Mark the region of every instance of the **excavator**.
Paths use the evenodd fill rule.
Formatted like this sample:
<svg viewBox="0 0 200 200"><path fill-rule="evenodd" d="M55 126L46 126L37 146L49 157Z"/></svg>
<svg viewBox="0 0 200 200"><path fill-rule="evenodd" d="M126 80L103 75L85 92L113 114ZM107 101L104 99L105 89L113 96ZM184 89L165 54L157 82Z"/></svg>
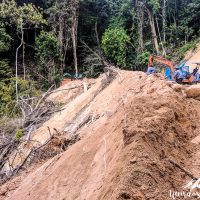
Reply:
<svg viewBox="0 0 200 200"><path fill-rule="evenodd" d="M148 66L153 66L153 63L154 61L161 64L164 64L165 68L165 72L164 73L166 78L170 80L172 80L172 74L174 73L175 69L173 63L165 58L158 56L156 56L150 55L148 63ZM189 68L189 66L185 66L185 63L183 63L179 65L179 69L181 70L184 75L185 78L184 79L182 82L184 85L184 83L187 84L191 84L193 83L195 78L193 73L190 73Z"/></svg>

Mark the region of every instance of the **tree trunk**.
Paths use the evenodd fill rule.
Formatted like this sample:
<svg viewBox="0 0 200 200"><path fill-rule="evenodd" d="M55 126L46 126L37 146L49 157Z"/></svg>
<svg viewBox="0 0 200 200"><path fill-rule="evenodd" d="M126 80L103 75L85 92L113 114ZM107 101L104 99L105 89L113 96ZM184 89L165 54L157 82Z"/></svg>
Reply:
<svg viewBox="0 0 200 200"><path fill-rule="evenodd" d="M156 22L157 26L158 34L160 41L160 42L162 49L162 54L165 58L166 57L166 53L162 40L159 27L158 20L156 16Z"/></svg>
<svg viewBox="0 0 200 200"><path fill-rule="evenodd" d="M64 37L66 37L65 40L64 48L63 53L63 60L62 73L64 72L65 65L66 61L66 57L69 44L70 38L69 40L70 36L69 37L68 39L66 36Z"/></svg>
<svg viewBox="0 0 200 200"><path fill-rule="evenodd" d="M15 85L16 89L16 101L18 101L18 79L17 81L18 77L18 54L19 50L23 44L24 37L23 24L21 21L21 28L20 26L21 30L21 42L17 49L16 50L16 58L15 62L16 74L15 73L16 83Z"/></svg>
<svg viewBox="0 0 200 200"><path fill-rule="evenodd" d="M26 73L25 60L25 46L24 41L22 41L23 43L23 56L22 54L23 58L22 56L23 60L23 64L21 65L23 65L24 77L24 81L26 78Z"/></svg>
<svg viewBox="0 0 200 200"><path fill-rule="evenodd" d="M151 30L154 43L157 55L158 53L159 55L159 45L156 31L154 19L153 13L147 8L147 12L149 19Z"/></svg>
<svg viewBox="0 0 200 200"><path fill-rule="evenodd" d="M140 7L139 6L137 10L138 22L138 28L139 42L139 49L137 50L142 51L143 51L144 47L143 32L144 15L143 9Z"/></svg>
<svg viewBox="0 0 200 200"><path fill-rule="evenodd" d="M57 23L55 14L53 17L52 29L52 33L56 35L57 32L56 27Z"/></svg>
<svg viewBox="0 0 200 200"><path fill-rule="evenodd" d="M167 0L163 0L162 16L163 22L163 42L166 43L166 6Z"/></svg>
<svg viewBox="0 0 200 200"><path fill-rule="evenodd" d="M61 61L61 66L63 69L64 64L63 61L64 63L63 57L64 59L64 19L61 15L59 18L59 30L58 37L60 45L60 49ZM62 69L61 69L62 71L64 70Z"/></svg>
<svg viewBox="0 0 200 200"><path fill-rule="evenodd" d="M73 49L74 64L75 70L75 76L77 79L78 75L78 68L77 53L77 45L75 44L77 44L76 40L75 25L76 24L73 24L71 30L72 39Z"/></svg>
<svg viewBox="0 0 200 200"><path fill-rule="evenodd" d="M79 10L78 12L79 6L79 1L76 1L72 3L72 21L71 30L71 34L73 49L74 64L75 70L75 77L77 78L79 73L78 68L77 50L77 34L78 24L78 20Z"/></svg>
<svg viewBox="0 0 200 200"><path fill-rule="evenodd" d="M99 51L100 59L100 61L104 68L106 65L105 66L105 61L101 47L98 33L98 17L95 24L95 31L97 43ZM93 73L91 69L91 75Z"/></svg>

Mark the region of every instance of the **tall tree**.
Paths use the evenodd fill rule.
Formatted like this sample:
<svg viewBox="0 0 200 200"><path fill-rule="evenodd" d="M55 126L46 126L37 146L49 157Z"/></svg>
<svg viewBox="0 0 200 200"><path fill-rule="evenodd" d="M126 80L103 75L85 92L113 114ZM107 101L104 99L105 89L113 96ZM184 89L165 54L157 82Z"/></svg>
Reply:
<svg viewBox="0 0 200 200"><path fill-rule="evenodd" d="M158 0L149 0L151 1L143 0L141 0L136 1L137 12L143 10L143 8L146 12L148 16L149 20L149 22L151 30L152 36L154 43L154 44L157 54L159 53L159 45L158 38L156 30L154 14L156 13L159 8L160 5Z"/></svg>
<svg viewBox="0 0 200 200"><path fill-rule="evenodd" d="M73 0L70 2L71 18L71 35L73 47L74 66L75 68L75 77L78 78L79 71L78 70L77 50L77 33L78 25L79 9L79 0Z"/></svg>
<svg viewBox="0 0 200 200"><path fill-rule="evenodd" d="M61 61L62 71L63 71L65 65L66 59L66 54L70 47L69 43L71 40L72 44L73 57L74 63L75 72L76 78L78 75L78 68L77 47L77 34L78 28L79 8L79 0L67 0L61 1L63 0L56 0L46 11L49 16L49 23L51 27L54 34L57 35L58 39L59 40L61 45L61 49L60 49L62 57Z"/></svg>
<svg viewBox="0 0 200 200"><path fill-rule="evenodd" d="M167 26L166 21L166 17L167 19L166 12L167 4L167 0L163 0L162 11L162 22L163 36L163 41L165 44L166 40L166 24Z"/></svg>
<svg viewBox="0 0 200 200"><path fill-rule="evenodd" d="M45 20L44 20L42 15L38 9L31 4L20 6L18 7L15 1L13 0L5 0L4 2L0 4L0 17L5 19L8 18L16 25L18 37L20 38L20 43L18 47L16 48L15 65L15 70L16 76L15 74L16 80L16 99L18 102L18 58L19 50L24 44L24 30L30 29L30 28L38 26L40 24L45 23ZM23 66L24 68L24 79L25 77L25 66ZM23 52L23 61L24 59L24 50Z"/></svg>

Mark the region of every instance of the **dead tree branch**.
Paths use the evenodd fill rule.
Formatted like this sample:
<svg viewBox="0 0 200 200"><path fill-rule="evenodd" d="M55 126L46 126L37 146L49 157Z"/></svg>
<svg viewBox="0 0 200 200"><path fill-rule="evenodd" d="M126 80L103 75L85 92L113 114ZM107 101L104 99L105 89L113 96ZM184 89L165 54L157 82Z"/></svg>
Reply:
<svg viewBox="0 0 200 200"><path fill-rule="evenodd" d="M23 167L26 163L30 156L35 153L35 152L39 150L48 144L49 144L49 143L54 137L53 133L52 135L50 129L48 126L49 134L50 132L50 137L45 143L38 147L33 148L28 154L20 166L17 167L14 171L14 175L16 175L19 171L22 167L23 169Z"/></svg>

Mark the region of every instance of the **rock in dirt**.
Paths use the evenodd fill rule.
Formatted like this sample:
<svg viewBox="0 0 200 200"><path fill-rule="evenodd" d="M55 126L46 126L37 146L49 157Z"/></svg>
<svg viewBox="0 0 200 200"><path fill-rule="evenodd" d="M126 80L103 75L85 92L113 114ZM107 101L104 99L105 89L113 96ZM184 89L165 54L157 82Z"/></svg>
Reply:
<svg viewBox="0 0 200 200"><path fill-rule="evenodd" d="M196 98L200 97L200 85L193 85L189 87L184 90L187 97L190 98Z"/></svg>

